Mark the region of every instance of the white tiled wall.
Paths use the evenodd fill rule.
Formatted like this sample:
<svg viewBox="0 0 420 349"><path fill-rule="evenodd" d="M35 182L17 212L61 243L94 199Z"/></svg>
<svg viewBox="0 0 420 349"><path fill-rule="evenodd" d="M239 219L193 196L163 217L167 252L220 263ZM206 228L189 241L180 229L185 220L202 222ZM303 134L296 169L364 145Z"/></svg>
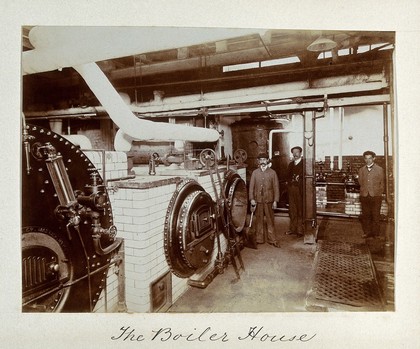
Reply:
<svg viewBox="0 0 420 349"><path fill-rule="evenodd" d="M106 288L106 298L105 295L105 289L101 294L95 306L94 311L98 313L109 312L116 312L118 303L118 277L116 273L116 266L112 265L108 270Z"/></svg>
<svg viewBox="0 0 420 349"><path fill-rule="evenodd" d="M84 150L84 153L95 166L102 176L103 170L103 164L105 161L105 178L108 179L122 178L127 176L127 158L126 153L113 151L88 150ZM116 273L116 266L112 265L108 270L106 286L100 295L97 303L95 306L94 312L113 312L117 311L118 299L118 277ZM119 206L112 203L114 198L113 191L108 191L113 211L114 218L121 216L116 213L122 210L120 207L125 205L122 202ZM105 298L105 289L107 293ZM118 237L122 237L119 233Z"/></svg>
<svg viewBox="0 0 420 349"><path fill-rule="evenodd" d="M169 184L163 186L145 189L127 188L120 188L110 196L114 217L114 222L118 230L118 236L125 239L125 267L126 279L125 283L127 308L129 312L150 312L150 284L169 270L165 257L163 244L165 215L171 198L176 188L176 184ZM187 280L172 275L172 300L175 301L188 289ZM214 199L214 193L209 176L195 176L190 177L197 180ZM215 246L211 264L191 277L198 280L205 276L214 266L213 262L217 252L217 242L215 239ZM227 245L224 237L220 235L223 248ZM245 179L245 169L241 169L239 174Z"/></svg>
<svg viewBox="0 0 420 349"><path fill-rule="evenodd" d="M127 164L127 156L125 152L110 151L90 150L84 150L84 152L89 159L95 166L102 176L103 170L103 165L105 162L105 179L109 180L110 179L122 178L127 176L128 165Z"/></svg>

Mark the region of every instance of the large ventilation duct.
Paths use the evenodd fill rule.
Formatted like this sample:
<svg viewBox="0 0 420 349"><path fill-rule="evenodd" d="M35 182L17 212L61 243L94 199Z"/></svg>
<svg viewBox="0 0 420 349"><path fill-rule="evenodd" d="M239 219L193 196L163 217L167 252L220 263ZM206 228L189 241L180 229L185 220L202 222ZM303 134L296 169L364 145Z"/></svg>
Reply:
<svg viewBox="0 0 420 349"><path fill-rule="evenodd" d="M116 125L120 128L115 138L114 145L115 150L120 151L130 151L132 140L165 140L169 141L182 140L187 140L193 142L216 142L219 138L219 134L216 130L189 126L164 123L150 121L137 118L131 111L129 106L124 102L100 68L94 62L74 67L83 78Z"/></svg>
<svg viewBox="0 0 420 349"><path fill-rule="evenodd" d="M147 52L171 49L247 35L266 33L258 29L219 28L141 27L91 27L85 26L81 27L73 26L41 26L32 28L29 34L29 40L36 49L23 52L22 57L22 71L24 75L55 70L93 62L139 54Z"/></svg>

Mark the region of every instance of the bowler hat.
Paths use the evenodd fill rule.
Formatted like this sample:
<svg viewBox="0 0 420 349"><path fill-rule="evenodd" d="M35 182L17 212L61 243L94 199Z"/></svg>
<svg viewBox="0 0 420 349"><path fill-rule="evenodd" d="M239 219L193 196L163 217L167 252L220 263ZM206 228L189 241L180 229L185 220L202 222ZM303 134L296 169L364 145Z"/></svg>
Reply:
<svg viewBox="0 0 420 349"><path fill-rule="evenodd" d="M300 146L296 146L291 148L291 151L292 153L294 149L298 149L301 153L302 152L302 148Z"/></svg>
<svg viewBox="0 0 420 349"><path fill-rule="evenodd" d="M269 157L267 153L260 153L257 158L259 159L266 158L264 159L269 159Z"/></svg>

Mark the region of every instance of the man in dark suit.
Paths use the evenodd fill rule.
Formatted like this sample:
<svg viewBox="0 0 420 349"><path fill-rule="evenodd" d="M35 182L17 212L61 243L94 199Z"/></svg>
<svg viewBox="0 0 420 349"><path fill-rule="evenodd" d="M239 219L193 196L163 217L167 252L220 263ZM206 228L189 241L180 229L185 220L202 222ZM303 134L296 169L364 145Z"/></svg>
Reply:
<svg viewBox="0 0 420 349"><path fill-rule="evenodd" d="M298 236L303 236L303 170L302 149L300 146L296 146L290 149L294 160L289 163L287 173L288 194L289 200L289 213L290 220L289 231L285 232L288 235L294 234Z"/></svg>
<svg viewBox="0 0 420 349"><path fill-rule="evenodd" d="M358 172L358 179L360 186L360 200L362 208L362 216L361 218L363 231L364 233L363 237L369 237L380 236L380 212L382 200L382 195L384 191L384 170L375 163L376 154L372 151L365 151L363 155L366 165L360 168Z"/></svg>
<svg viewBox="0 0 420 349"><path fill-rule="evenodd" d="M268 244L278 248L281 247L275 237L274 228L274 214L273 210L277 208L277 203L279 200L279 184L276 172L268 166L269 162L269 158L267 154L258 154L258 161L259 167L253 171L250 181L249 192L249 199L251 203L251 206L256 206L256 219L255 223L257 236L256 237L257 243L262 244L267 240ZM267 225L267 239L265 239L264 228L264 216L266 217Z"/></svg>

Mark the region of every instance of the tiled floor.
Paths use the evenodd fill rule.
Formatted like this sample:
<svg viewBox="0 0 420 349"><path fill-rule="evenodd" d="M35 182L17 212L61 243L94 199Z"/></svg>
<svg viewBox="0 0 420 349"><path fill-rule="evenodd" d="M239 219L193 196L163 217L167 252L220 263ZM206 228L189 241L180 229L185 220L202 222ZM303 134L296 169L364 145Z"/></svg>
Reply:
<svg viewBox="0 0 420 349"><path fill-rule="evenodd" d="M289 221L287 214L277 213L275 219L276 234L282 248L276 248L267 244L258 245L258 250L244 248L241 252L245 267L245 271L241 271L239 281L232 266L228 266L224 273L219 275L204 289L192 287L172 305L168 312L177 313L212 313L235 312L306 312L306 294L309 288L313 262L317 244L303 244L303 238L283 234L288 228ZM360 221L326 217L321 217L318 221L320 238L359 243L363 243Z"/></svg>

